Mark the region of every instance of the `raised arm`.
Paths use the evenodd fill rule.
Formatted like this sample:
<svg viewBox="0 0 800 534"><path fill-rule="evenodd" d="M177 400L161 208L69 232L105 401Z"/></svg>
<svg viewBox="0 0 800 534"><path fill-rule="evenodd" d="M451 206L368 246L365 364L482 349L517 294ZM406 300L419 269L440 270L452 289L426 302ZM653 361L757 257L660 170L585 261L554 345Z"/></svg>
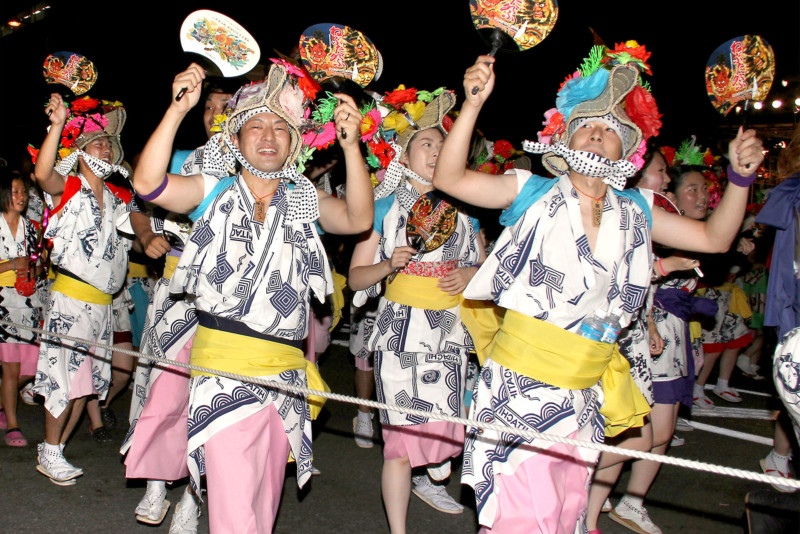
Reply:
<svg viewBox="0 0 800 534"><path fill-rule="evenodd" d="M175 77L172 87L172 96L170 105L158 126L150 137L141 154L139 163L133 178L134 187L140 196L144 197L163 187L163 191L151 202L170 211L181 213L191 212L203 199L204 189L203 178L199 175L185 177L174 174L167 174L174 139L178 129L189 110L196 105L199 100L205 74L200 66L193 63L188 69ZM175 96L184 88L188 89L181 101L176 101Z"/></svg>
<svg viewBox="0 0 800 534"><path fill-rule="evenodd" d="M373 190L369 174L359 147L361 115L353 99L345 94L334 94L341 101L334 111L335 128L338 140L342 148L346 170L346 200L339 199L319 190L320 225L327 232L338 234L356 234L369 229L372 224L374 213Z"/></svg>
<svg viewBox="0 0 800 534"><path fill-rule="evenodd" d="M517 175L493 175L470 170L466 168L471 138L480 111L493 90L495 79L493 68L494 58L490 56L480 56L475 63L466 71L464 79L465 99L458 117L448 135L439 154L433 180L435 187L463 201L473 205L488 208L508 208L517 194ZM473 88L478 88L477 94L473 94Z"/></svg>
<svg viewBox="0 0 800 534"><path fill-rule="evenodd" d="M743 131L741 127L735 139L730 143L728 157L731 165L728 170L730 179L720 203L706 222L698 221L661 210L653 210L652 240L679 250L713 253L726 252L739 231L744 215L748 199L749 186L740 186L735 184L736 174L744 180L753 175L763 160L762 145L754 130Z"/></svg>
<svg viewBox="0 0 800 534"><path fill-rule="evenodd" d="M45 113L49 113L49 117L51 124L50 128L40 149L34 169L35 178L41 189L51 195L59 195L64 192L65 178L55 171L55 163L62 132L68 116L68 111L61 96L57 93L52 93L48 104L45 109Z"/></svg>

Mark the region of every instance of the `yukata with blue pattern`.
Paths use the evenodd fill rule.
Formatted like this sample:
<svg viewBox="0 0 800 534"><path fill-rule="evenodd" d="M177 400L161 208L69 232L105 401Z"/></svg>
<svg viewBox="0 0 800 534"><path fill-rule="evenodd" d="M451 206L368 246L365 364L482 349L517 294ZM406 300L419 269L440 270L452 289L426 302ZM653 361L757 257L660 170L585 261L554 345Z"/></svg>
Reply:
<svg viewBox="0 0 800 534"><path fill-rule="evenodd" d="M652 270L650 233L646 214L637 203L609 188L604 198L603 214L595 248L591 251L582 223L578 194L567 175L562 175L551 188L525 208L518 220L503 231L491 253L463 293L466 298L493 301L500 307L550 323L576 334L583 319L600 309L621 314L620 326L627 327L634 312L644 305ZM599 411L604 399L600 383L584 390L562 389L517 373L493 361L490 356L484 363L474 391L470 417L477 420L599 443L604 441L604 418ZM468 428L461 481L474 488L480 525L493 528L501 501L510 497L497 494L499 476L513 479L515 473L526 461L539 459L545 450L557 445L547 440L528 440L513 435ZM527 520L541 520L539 528L572 532L584 513L592 471L600 453L596 451L578 449L574 453L583 463L576 480L564 480L556 473L536 473L542 486L552 483L554 493L561 489L561 499L578 502L576 516L568 517L556 505L553 518L531 506ZM518 194L529 180L549 180L517 169ZM535 531L530 522L516 525L519 532ZM643 189L642 196L652 207L652 193ZM577 487L581 490L576 494L562 495Z"/></svg>
<svg viewBox="0 0 800 534"><path fill-rule="evenodd" d="M186 424L189 394L189 374L187 370L149 361L141 361L134 373L134 389L129 416L130 428L120 450L121 454L126 454L126 477L131 478L146 478L152 480L176 480L187 476L186 451L188 444ZM157 281L145 318L140 348L140 353L183 363L189 363L189 349L198 324L193 296L170 294L171 273L165 268L164 275ZM151 229L156 235L173 234L184 244L189 240L193 223L188 216L156 208L151 211L142 211L149 216ZM177 151L173 157L170 172L187 176L201 174L203 146L193 151ZM183 247L174 242L167 256L167 264L177 262L182 253ZM218 179L204 174L208 189L216 185ZM165 371L167 380L151 394L156 383ZM139 425L140 416L148 422Z"/></svg>
<svg viewBox="0 0 800 534"><path fill-rule="evenodd" d="M468 354L473 348L472 340L462 322L459 306L441 310L430 310L397 303L381 297L371 335L367 343L367 349L374 352L374 365L376 381L376 393L378 401L435 413L458 417L464 415L464 392ZM478 222L458 210L456 229L442 246L432 251L414 255L410 263L399 273L438 278L455 268L476 266L479 260ZM421 194L405 179L393 194L376 202L374 229L380 236L374 264L391 258L395 247L407 245L406 225L410 210ZM428 423L429 419L389 410L380 410L381 424L406 427ZM366 296L377 297L380 283L360 293L355 300L359 304Z"/></svg>
<svg viewBox="0 0 800 534"><path fill-rule="evenodd" d="M125 281L128 263L128 253L132 242L117 231L128 223L129 213L126 204L104 186L102 212L90 185L81 175L81 188L67 202L58 213L52 215L44 237L52 240L51 263L59 269L65 269L85 283L104 293L112 295L121 289ZM95 393L102 401L109 389L111 377L111 352L105 349L93 348L92 344L58 340L61 335L73 336L100 344L110 345L112 341L111 306L80 301L57 291L51 291L49 305L44 330L52 333L57 343L41 343L34 391L45 398L45 407L56 419L70 402L73 379L83 366L90 366L91 385L80 384L81 390L74 398Z"/></svg>
<svg viewBox="0 0 800 534"><path fill-rule="evenodd" d="M170 283L170 292L194 295L196 311L242 323L257 333L299 342L307 337L311 297L322 300L334 290L331 271L314 222L300 217L293 221L288 220L289 199L287 182L282 181L273 195L264 223L253 220L254 198L241 175L221 181L212 201L195 222L192 232ZM312 460L311 423L309 406L305 398L276 389L216 376L191 377L188 419L188 463L192 484L198 489L205 466L203 445L217 433L273 405L282 420L284 431L297 466L297 483L302 487L311 475ZM287 370L279 374L261 378L294 386L307 386L304 370ZM205 197L211 193L212 180L206 179Z"/></svg>

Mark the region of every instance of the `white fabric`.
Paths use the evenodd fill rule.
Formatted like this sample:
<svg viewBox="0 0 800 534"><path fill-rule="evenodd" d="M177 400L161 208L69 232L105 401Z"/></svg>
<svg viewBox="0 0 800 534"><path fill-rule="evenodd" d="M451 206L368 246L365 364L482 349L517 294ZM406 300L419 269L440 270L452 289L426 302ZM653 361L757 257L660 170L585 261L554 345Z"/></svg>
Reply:
<svg viewBox="0 0 800 534"><path fill-rule="evenodd" d="M38 290L32 295L27 297L20 295L12 285L11 287L0 287L0 318L5 320L32 327L38 327L40 318L38 306L41 306ZM3 214L0 212L0 261L29 256L35 249L35 242L36 231L34 225L24 217L20 217L16 233L12 232ZM0 330L0 342L30 344L36 338L32 331L17 328L9 325L1 325Z"/></svg>
<svg viewBox="0 0 800 534"><path fill-rule="evenodd" d="M66 177L73 168L79 156L83 156L84 162L88 165L90 169L98 178L102 179L106 178L115 172L118 172L126 178L130 175L128 171L123 165L113 165L90 155L80 149L77 149L61 161L55 168L56 172Z"/></svg>
<svg viewBox="0 0 800 534"><path fill-rule="evenodd" d="M557 142L553 145L525 140L523 144L523 150L537 154L552 153L565 159L572 170L585 176L602 178L603 182L620 191L624 189L628 178L636 174L639 170L632 162L622 159L614 161L591 152L570 149L564 142Z"/></svg>
<svg viewBox="0 0 800 534"><path fill-rule="evenodd" d="M126 277L128 261L128 251L132 244L131 240L117 233L117 227L129 218L125 203L113 194L107 187L103 187L103 207L102 212L90 186L84 177L80 176L81 187L59 212L51 215L50 222L44 236L52 240L51 261L53 265L66 269L85 282L105 293L114 294L123 286Z"/></svg>

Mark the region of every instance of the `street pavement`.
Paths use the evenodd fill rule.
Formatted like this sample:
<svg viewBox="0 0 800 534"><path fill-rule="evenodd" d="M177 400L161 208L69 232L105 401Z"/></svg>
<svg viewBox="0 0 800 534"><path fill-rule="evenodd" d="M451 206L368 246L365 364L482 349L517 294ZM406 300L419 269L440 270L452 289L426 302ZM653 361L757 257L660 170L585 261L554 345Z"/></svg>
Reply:
<svg viewBox="0 0 800 534"><path fill-rule="evenodd" d="M118 449L127 429L126 416L130 398L130 390L113 404L122 428L114 430L115 443L96 444L90 436L88 419L84 419L66 448L66 457L86 472L73 487L58 487L36 471L36 443L43 440L43 407L20 404L20 423L30 445L24 448L11 448L0 442L0 533L85 533L106 532L145 533L168 532L170 517L186 483L182 480L167 491L173 505L163 524L157 527L136 524L133 511L144 492L144 481L124 479L124 465ZM326 534L332 532L363 533L388 533L380 492L381 452L379 427L376 431L376 446L370 449L358 448L353 441L352 422L356 410L353 405L329 401L315 428L315 464L322 473L301 490L297 488L294 466L288 465L282 501L274 533ZM746 532L744 495L763 484L664 465L645 502L652 519L664 532L717 533ZM687 440L685 445L671 450L671 455L760 472L758 462L771 450L768 446L696 430L679 434ZM475 533L478 529L472 490L459 484L460 458L446 490L467 507L462 515L449 515L437 512L412 495L408 517L408 533ZM353 395L353 362L346 347L334 344L320 362L321 373L334 392ZM703 417L697 421L771 438L774 422ZM767 392L771 390L769 380L755 381L742 377L737 370L731 384L737 387ZM778 403L772 398L745 394L741 407L775 409ZM631 532L603 516L599 525L604 534ZM611 497L615 504L623 492L628 476L627 468ZM205 504L198 533L209 532Z"/></svg>

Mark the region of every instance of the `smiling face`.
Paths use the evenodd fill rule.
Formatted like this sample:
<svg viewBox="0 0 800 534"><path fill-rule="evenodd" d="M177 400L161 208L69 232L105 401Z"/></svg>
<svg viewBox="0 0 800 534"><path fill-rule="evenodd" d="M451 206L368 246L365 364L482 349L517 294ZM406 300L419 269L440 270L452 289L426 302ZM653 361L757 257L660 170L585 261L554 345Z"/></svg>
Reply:
<svg viewBox="0 0 800 534"><path fill-rule="evenodd" d="M677 205L680 210L684 211L686 216L695 219L700 220L705 218L707 212L709 199L709 194L705 178L700 172L695 171L691 171L684 175L680 185L676 190Z"/></svg>
<svg viewBox="0 0 800 534"><path fill-rule="evenodd" d="M606 123L600 120L594 120L590 119L577 128L570 139L569 144L569 148L594 153L614 161L619 160L622 155L622 142L616 131Z"/></svg>
<svg viewBox="0 0 800 534"><path fill-rule="evenodd" d="M432 181L435 168L438 158L439 153L444 141L444 136L438 128L429 128L418 133L412 138L401 160L410 170L427 180Z"/></svg>
<svg viewBox="0 0 800 534"><path fill-rule="evenodd" d="M210 138L215 134L211 130L214 124L215 117L223 113L226 105L230 99L232 95L225 93L216 92L208 94L204 108L203 122L206 132L208 138Z"/></svg>
<svg viewBox="0 0 800 534"><path fill-rule="evenodd" d="M244 123L238 133L233 137L234 143L248 162L259 171L270 173L280 171L283 167L289 154L290 142L290 127L286 121L274 113L264 112L253 116Z"/></svg>
<svg viewBox="0 0 800 534"><path fill-rule="evenodd" d="M113 156L114 158L112 143L110 137L98 137L86 144L82 151L86 152L89 155L106 162L107 163L113 163Z"/></svg>
<svg viewBox="0 0 800 534"><path fill-rule="evenodd" d="M20 214L24 213L27 206L28 198L28 192L22 180L18 178L12 181L11 192L11 196L8 207L6 205L6 211L12 212L16 212Z"/></svg>
<svg viewBox="0 0 800 534"><path fill-rule="evenodd" d="M653 156L649 164L644 170L642 177L638 183L639 187L662 193L666 191L667 187L671 180L667 172L667 164L665 159L660 153L656 152Z"/></svg>

